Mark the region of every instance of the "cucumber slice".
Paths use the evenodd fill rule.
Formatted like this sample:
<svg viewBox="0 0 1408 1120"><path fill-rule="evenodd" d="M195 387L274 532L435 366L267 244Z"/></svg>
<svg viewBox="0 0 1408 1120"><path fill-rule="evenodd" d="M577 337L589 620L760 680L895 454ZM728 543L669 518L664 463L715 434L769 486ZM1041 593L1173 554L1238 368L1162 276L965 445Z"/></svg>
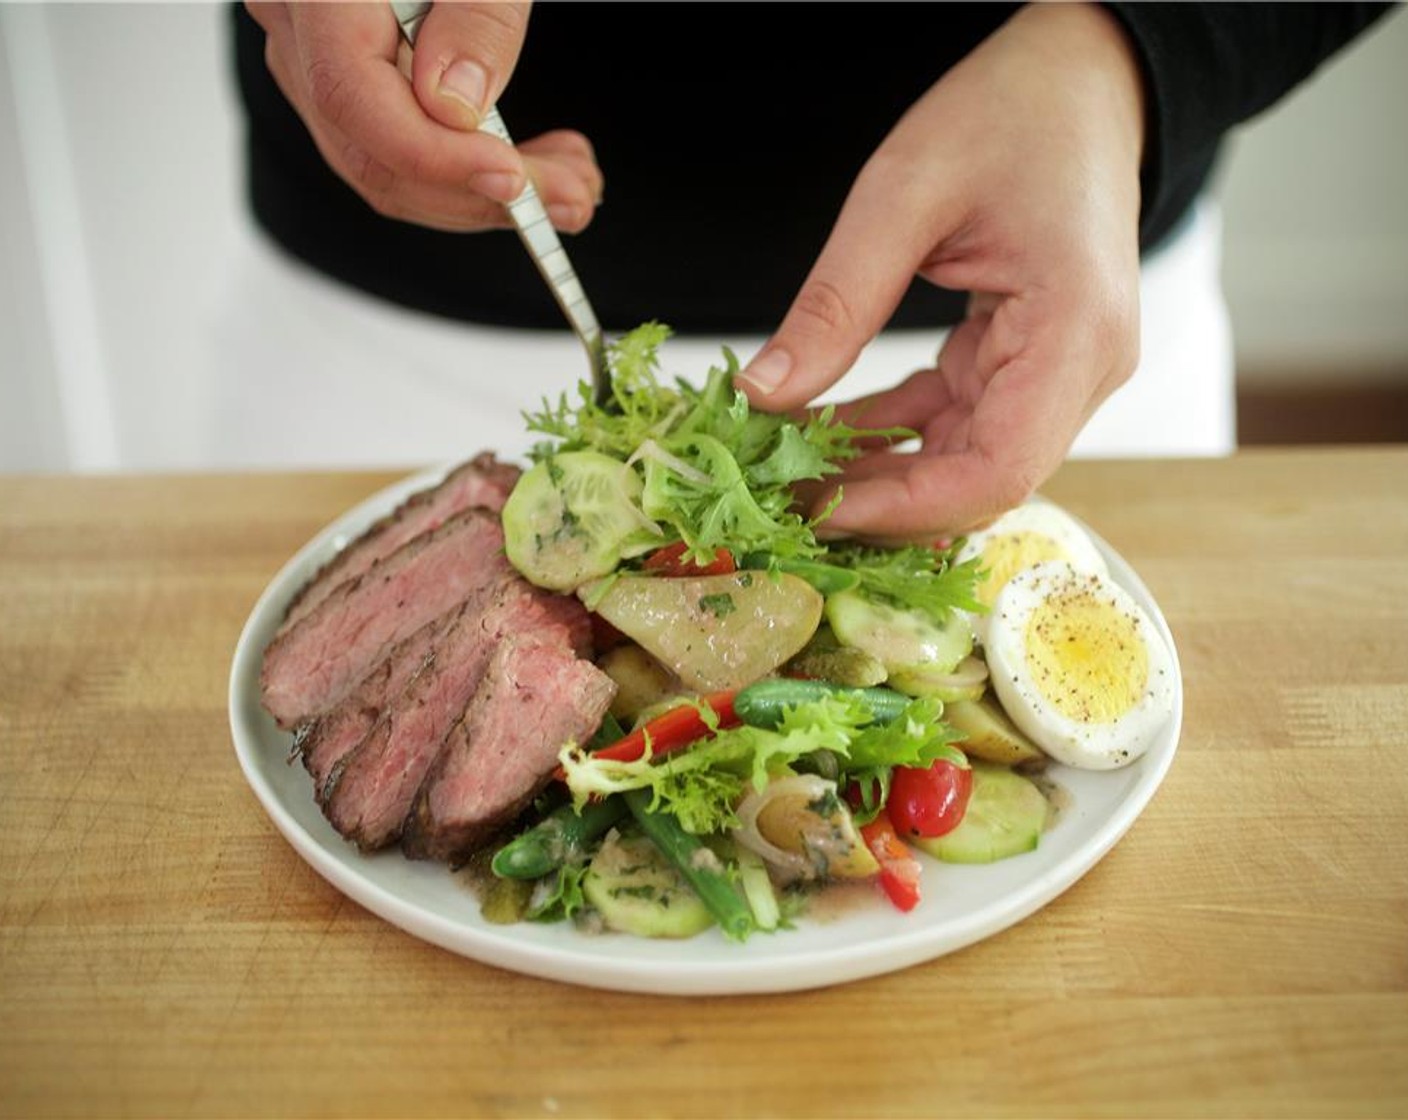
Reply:
<svg viewBox="0 0 1408 1120"><path fill-rule="evenodd" d="M596 908L608 928L642 937L655 938L688 938L713 925L713 916L674 864L644 834L611 832L607 836L584 876L582 887L585 898Z"/></svg>
<svg viewBox="0 0 1408 1120"><path fill-rule="evenodd" d="M965 814L958 827L944 836L933 838L909 838L912 844L933 857L948 863L984 864L1035 850L1050 817L1050 805L1041 790L1030 780L1004 767L973 761L973 792Z"/></svg>
<svg viewBox="0 0 1408 1120"><path fill-rule="evenodd" d="M502 510L506 555L515 568L534 584L556 591L569 591L613 571L624 557L637 555L657 546L662 540L640 508L642 482L632 469L612 457L589 451L560 453L542 461L521 476Z"/></svg>
<svg viewBox="0 0 1408 1120"><path fill-rule="evenodd" d="M876 657L891 672L921 665L932 666L936 672L951 672L972 652L974 635L967 619L954 611L942 627L927 616L875 602L857 591L842 591L827 597L825 614L840 644L859 648Z"/></svg>

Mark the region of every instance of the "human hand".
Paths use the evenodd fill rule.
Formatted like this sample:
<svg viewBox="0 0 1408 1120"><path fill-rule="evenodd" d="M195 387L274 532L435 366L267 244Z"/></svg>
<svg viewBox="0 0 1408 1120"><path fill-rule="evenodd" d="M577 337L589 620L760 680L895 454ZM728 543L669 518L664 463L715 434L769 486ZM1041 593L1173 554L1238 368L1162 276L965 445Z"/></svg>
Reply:
<svg viewBox="0 0 1408 1120"><path fill-rule="evenodd" d="M863 168L820 256L780 327L739 378L753 405L773 411L797 409L840 378L890 317L915 273L943 287L972 292L967 319L951 332L935 368L915 373L899 386L843 407L842 415L867 427L904 426L920 433L923 445L913 454L878 448L851 464L841 478L843 497L827 528L875 539L914 539L966 532L1023 500L1053 472L1096 407L1132 373L1138 357L1138 229L1144 116L1142 83L1134 55L1114 17L1092 5L1043 4L1026 7L923 95Z"/></svg>
<svg viewBox="0 0 1408 1120"><path fill-rule="evenodd" d="M265 59L278 85L303 120L327 164L380 214L439 229L465 231L510 226L504 204L516 198L530 176L556 228L577 233L589 223L601 194L602 178L588 140L577 131L553 131L513 146L477 129L483 115L505 88L518 59L528 19L528 3L436 3L422 23L414 53L404 44L389 3L246 3L246 7L267 34Z"/></svg>

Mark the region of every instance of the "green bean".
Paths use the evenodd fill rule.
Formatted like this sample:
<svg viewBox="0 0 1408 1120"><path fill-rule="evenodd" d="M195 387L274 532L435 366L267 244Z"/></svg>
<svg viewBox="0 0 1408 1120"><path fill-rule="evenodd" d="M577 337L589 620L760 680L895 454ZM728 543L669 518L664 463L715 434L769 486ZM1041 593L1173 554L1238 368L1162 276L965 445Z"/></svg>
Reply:
<svg viewBox="0 0 1408 1120"><path fill-rule="evenodd" d="M679 870L714 917L724 934L731 939L743 941L756 927L751 908L729 877L719 868L717 859L705 847L699 838L685 831L672 814L650 810L652 795L648 789L636 789L623 794L630 811L652 842Z"/></svg>
<svg viewBox="0 0 1408 1120"><path fill-rule="evenodd" d="M885 687L851 688L824 681L772 678L756 682L742 689L735 699L734 708L736 714L743 722L752 726L771 728L778 725L785 709L820 700L830 696L841 696L859 699L869 707L876 723L890 723L899 717L911 702L911 698Z"/></svg>
<svg viewBox="0 0 1408 1120"><path fill-rule="evenodd" d="M534 879L547 875L575 857L582 855L590 844L626 815L627 809L619 797L612 796L602 800L589 802L578 815L571 803L561 806L536 825L516 837L497 852L491 863L492 872L501 878Z"/></svg>

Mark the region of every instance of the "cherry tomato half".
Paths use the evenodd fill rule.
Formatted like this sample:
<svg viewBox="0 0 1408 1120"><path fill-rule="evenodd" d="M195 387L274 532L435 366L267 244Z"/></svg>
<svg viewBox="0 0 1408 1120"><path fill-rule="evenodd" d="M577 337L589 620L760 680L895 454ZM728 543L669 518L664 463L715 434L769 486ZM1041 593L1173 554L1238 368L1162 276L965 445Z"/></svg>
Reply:
<svg viewBox="0 0 1408 1120"><path fill-rule="evenodd" d="M962 821L972 793L972 770L941 758L926 768L895 767L892 776L887 811L894 828L901 836L938 837L951 831Z"/></svg>
<svg viewBox="0 0 1408 1120"><path fill-rule="evenodd" d="M728 549L718 548L712 561L706 564L699 564L685 557L689 546L681 541L655 551L645 561L643 566L646 571L658 576L673 578L728 574L737 570L734 560Z"/></svg>

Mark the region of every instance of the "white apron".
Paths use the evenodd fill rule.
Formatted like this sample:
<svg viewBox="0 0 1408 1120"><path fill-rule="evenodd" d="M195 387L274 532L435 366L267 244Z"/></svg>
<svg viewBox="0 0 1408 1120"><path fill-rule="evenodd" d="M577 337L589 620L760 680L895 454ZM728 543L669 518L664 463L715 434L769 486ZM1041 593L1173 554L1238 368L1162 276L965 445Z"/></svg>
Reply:
<svg viewBox="0 0 1408 1120"><path fill-rule="evenodd" d="M586 357L572 334L463 325L390 305L323 276L283 256L252 229L240 241L212 333L214 383L203 395L210 405L202 420L205 465L210 468L411 467L463 459L484 448L517 458L534 440L523 428L521 413L562 392L586 375ZM1096 414L1075 443L1075 456L1202 456L1228 453L1235 445L1232 334L1220 283L1220 218L1214 204L1205 200L1166 246L1145 260L1141 279L1142 357L1139 371ZM943 331L892 331L878 338L825 399L847 399L893 385L914 370L932 365L943 340ZM664 372L699 380L727 343L745 363L764 342L763 335L681 339L668 342L662 357Z"/></svg>

